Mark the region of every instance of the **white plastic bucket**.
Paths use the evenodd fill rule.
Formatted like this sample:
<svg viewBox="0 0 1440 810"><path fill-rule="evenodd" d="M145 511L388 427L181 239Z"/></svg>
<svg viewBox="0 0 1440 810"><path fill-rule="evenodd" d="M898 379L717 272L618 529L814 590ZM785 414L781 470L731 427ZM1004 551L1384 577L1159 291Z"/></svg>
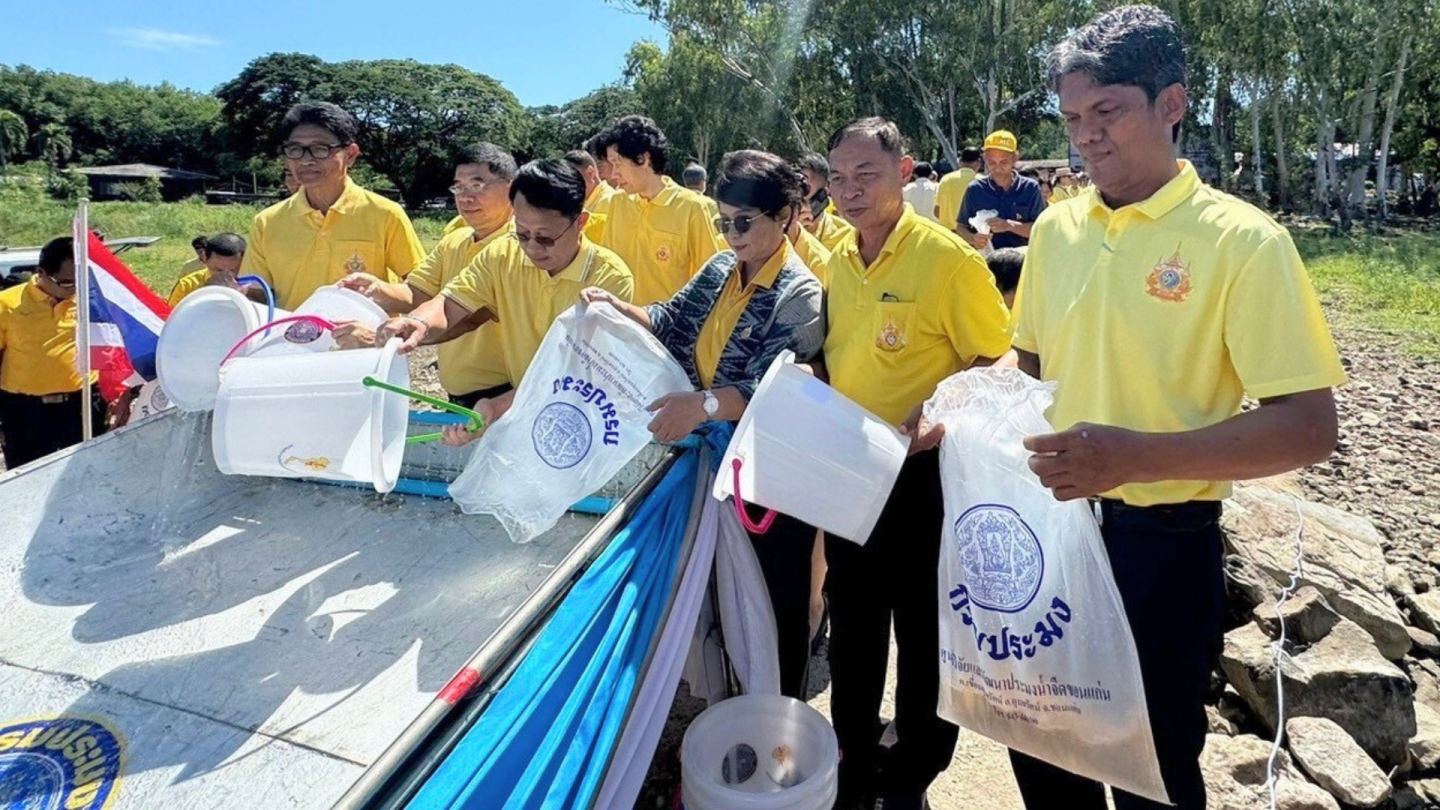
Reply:
<svg viewBox="0 0 1440 810"><path fill-rule="evenodd" d="M203 287L184 298L166 320L158 340L156 362L159 381L168 399L183 411L194 412L212 410L219 385L218 371L221 361L240 339L267 323L268 305L253 302L237 291L221 287ZM275 310L275 318L290 316L289 311Z"/></svg>
<svg viewBox="0 0 1440 810"><path fill-rule="evenodd" d="M410 385L407 359L397 354L400 340L391 340L384 349L237 357L223 367L211 439L217 467L222 473L371 483L379 493L392 491L398 479L405 445L408 399L362 385L367 374L402 388Z"/></svg>
<svg viewBox="0 0 1440 810"><path fill-rule="evenodd" d="M713 492L719 500L734 495L739 508L747 501L790 516L863 545L876 524L907 455L909 440L894 428L810 374L795 367L793 352L783 352L767 371L741 419L724 456ZM768 529L768 519L756 527L740 508L742 520L752 530Z"/></svg>
<svg viewBox="0 0 1440 810"><path fill-rule="evenodd" d="M294 316L312 316L328 322L356 321L373 330L377 328L389 317L383 309L360 293L338 287L329 286L319 288L294 311ZM314 322L297 321L262 338L257 338L244 356L268 356L328 351L335 347L335 341L328 331L315 328Z"/></svg>
<svg viewBox="0 0 1440 810"><path fill-rule="evenodd" d="M837 798L839 750L835 732L820 713L799 700L776 695L746 695L723 701L703 711L688 728L682 742L682 800L685 810L831 810Z"/></svg>

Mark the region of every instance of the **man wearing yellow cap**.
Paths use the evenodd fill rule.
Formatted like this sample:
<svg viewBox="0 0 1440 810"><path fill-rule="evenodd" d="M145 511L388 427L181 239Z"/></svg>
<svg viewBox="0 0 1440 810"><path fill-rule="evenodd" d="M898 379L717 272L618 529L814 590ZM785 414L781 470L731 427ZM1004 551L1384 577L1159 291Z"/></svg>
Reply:
<svg viewBox="0 0 1440 810"><path fill-rule="evenodd" d="M1015 168L1019 157L1017 140L1012 132L1001 130L990 134L984 141L983 150L987 175L971 183L965 195L958 218L958 233L978 249L984 250L988 246L996 249L1028 246L1032 225L1046 207L1037 181L1019 175ZM970 221L976 213L991 209L998 213L988 220L989 234L976 233Z"/></svg>

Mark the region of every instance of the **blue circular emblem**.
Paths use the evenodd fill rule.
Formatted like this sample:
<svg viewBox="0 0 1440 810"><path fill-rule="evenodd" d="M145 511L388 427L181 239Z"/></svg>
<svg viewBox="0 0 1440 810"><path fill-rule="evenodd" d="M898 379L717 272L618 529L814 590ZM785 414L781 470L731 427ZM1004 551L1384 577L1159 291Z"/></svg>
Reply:
<svg viewBox="0 0 1440 810"><path fill-rule="evenodd" d="M561 402L554 402L542 409L535 419L532 429L532 439L536 452L544 462L555 469L566 469L574 466L586 457L593 441L593 432L588 418L575 406Z"/></svg>
<svg viewBox="0 0 1440 810"><path fill-rule="evenodd" d="M103 808L111 798L119 780L122 763L122 744L114 733L98 722L73 716L0 724L0 808L7 810L59 810L63 808Z"/></svg>
<svg viewBox="0 0 1440 810"><path fill-rule="evenodd" d="M284 336L287 341L296 344L307 344L318 340L322 333L321 327L310 320L296 322L285 331Z"/></svg>
<svg viewBox="0 0 1440 810"><path fill-rule="evenodd" d="M1166 289L1174 289L1180 285L1181 281L1181 277L1179 273L1172 269L1168 269L1161 273L1159 280L1162 287Z"/></svg>
<svg viewBox="0 0 1440 810"><path fill-rule="evenodd" d="M966 511L956 522L955 529L960 565L964 573L964 582L974 603L989 610L1012 613L1022 610L1030 604L1038 592L1044 573L1044 554L1036 536L1015 510L1003 505L981 504Z"/></svg>

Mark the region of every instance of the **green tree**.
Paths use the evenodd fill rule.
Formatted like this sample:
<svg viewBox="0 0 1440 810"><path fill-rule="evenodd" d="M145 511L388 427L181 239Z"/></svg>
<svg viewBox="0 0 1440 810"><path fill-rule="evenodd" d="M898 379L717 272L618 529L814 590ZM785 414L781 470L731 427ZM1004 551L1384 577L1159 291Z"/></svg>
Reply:
<svg viewBox="0 0 1440 810"><path fill-rule="evenodd" d="M621 117L646 111L633 88L620 84L607 85L562 106L533 107L529 112L534 120L529 148L530 156L557 156L573 149L580 148L584 141Z"/></svg>
<svg viewBox="0 0 1440 810"><path fill-rule="evenodd" d="M21 116L10 110L0 109L0 174L4 174L7 170L10 157L20 153L28 138L28 128Z"/></svg>
<svg viewBox="0 0 1440 810"><path fill-rule="evenodd" d="M73 142L65 128L60 124L50 123L42 126L35 137L40 157L46 163L47 177L58 169L61 163L69 160L73 153Z"/></svg>

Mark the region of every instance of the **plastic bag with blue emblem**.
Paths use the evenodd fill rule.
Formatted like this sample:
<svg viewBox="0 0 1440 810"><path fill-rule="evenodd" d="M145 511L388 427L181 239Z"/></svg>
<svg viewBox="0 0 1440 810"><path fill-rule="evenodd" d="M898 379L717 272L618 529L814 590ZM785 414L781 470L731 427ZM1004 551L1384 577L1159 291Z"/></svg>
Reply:
<svg viewBox="0 0 1440 810"><path fill-rule="evenodd" d="M512 407L475 442L472 456L449 490L453 500L468 514L491 514L499 520L514 541L527 543L553 526L574 503L598 491L650 442L648 405L666 393L693 390L686 374L654 336L605 303L573 306L553 322L517 390Z"/></svg>
<svg viewBox="0 0 1440 810"><path fill-rule="evenodd" d="M1149 799L1169 803L1155 752L1136 647L1093 510L1087 501L1057 502L1029 467L1024 437L1053 432L1044 415L1053 400L1054 386L1033 379L1019 370L986 368L962 372L943 381L925 407L926 419L946 427L939 456L946 514L939 565L940 675L939 715L946 719L1051 764Z"/></svg>

